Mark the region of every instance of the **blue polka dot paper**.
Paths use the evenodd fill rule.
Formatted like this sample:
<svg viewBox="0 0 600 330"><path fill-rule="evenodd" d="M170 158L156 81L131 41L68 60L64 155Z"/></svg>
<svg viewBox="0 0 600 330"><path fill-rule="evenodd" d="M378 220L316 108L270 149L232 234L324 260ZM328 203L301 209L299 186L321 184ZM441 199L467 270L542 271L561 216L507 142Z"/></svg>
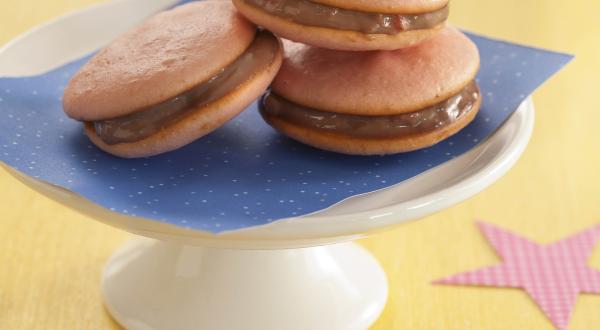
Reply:
<svg viewBox="0 0 600 330"><path fill-rule="evenodd" d="M66 117L62 112L61 99L64 87L72 75L88 58L82 59L40 76L17 78L0 78L0 160L23 173L71 190L108 209L124 214L152 219L183 227L216 233L261 225L280 219L308 214L326 208L351 196L385 188L415 176L466 152L490 136L514 111L522 101L547 79L570 61L571 56L530 48L470 35L479 47L482 59L479 81L484 98L482 109L474 122L458 134L435 146L424 150L391 156L366 157L348 156L318 150L295 142L277 133L260 118L255 104L222 128L186 147L170 153L146 159L128 160L117 158L103 152L91 144L83 133L82 125Z"/></svg>

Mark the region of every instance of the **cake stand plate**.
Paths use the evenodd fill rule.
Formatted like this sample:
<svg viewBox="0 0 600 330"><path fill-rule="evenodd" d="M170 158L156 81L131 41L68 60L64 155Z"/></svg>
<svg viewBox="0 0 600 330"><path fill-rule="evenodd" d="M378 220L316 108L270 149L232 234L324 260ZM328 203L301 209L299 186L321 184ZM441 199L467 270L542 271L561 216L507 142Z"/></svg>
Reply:
<svg viewBox="0 0 600 330"><path fill-rule="evenodd" d="M322 211L307 216L282 220L266 225L217 234L186 229L146 219L137 218L111 212L72 192L25 175L2 163L6 171L33 189L61 203L95 219L146 237L133 240L117 252L106 265L102 278L102 290L107 308L115 319L127 329L365 329L379 317L387 298L387 282L384 271L370 254L351 241L405 222L418 219L465 200L484 189L506 173L522 154L530 138L534 120L533 104L529 98L493 136L461 156L409 180L382 190L350 198ZM17 76L38 74L80 57L96 49L152 13L174 4L174 0L121 0L91 7L59 18L30 30L0 49L0 76Z"/></svg>

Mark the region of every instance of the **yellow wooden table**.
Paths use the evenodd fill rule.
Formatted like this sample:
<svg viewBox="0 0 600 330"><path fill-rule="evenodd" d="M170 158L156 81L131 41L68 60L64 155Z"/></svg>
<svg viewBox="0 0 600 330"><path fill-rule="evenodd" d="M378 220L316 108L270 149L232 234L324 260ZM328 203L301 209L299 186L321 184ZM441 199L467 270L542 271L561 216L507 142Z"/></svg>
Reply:
<svg viewBox="0 0 600 330"><path fill-rule="evenodd" d="M491 36L577 54L576 60L535 94L537 121L531 144L515 168L495 185L471 200L438 214L362 241L384 266L390 280L390 296L387 307L373 329L552 329L551 325L526 294L519 290L440 287L428 284L433 279L497 262L498 258L473 226L474 219L483 219L507 227L540 242L557 240L600 221L600 95L597 88L600 74L600 2L589 0L452 0L452 22L465 28ZM4 172L0 171L0 329L119 329L102 307L99 289L100 271L107 258L129 235L75 213L31 191ZM98 2L94 0L0 0L0 44L4 44L28 28L71 10ZM600 329L600 296L581 295L579 299L570 329ZM591 265L600 268L600 247L592 256Z"/></svg>

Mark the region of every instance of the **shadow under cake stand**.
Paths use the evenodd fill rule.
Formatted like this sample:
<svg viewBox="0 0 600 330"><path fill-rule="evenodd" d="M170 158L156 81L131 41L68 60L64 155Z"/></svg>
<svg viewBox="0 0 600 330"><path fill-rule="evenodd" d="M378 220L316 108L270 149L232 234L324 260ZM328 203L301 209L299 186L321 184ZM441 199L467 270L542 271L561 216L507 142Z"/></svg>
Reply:
<svg viewBox="0 0 600 330"><path fill-rule="evenodd" d="M529 98L494 135L466 154L400 184L371 193L353 197L320 212L305 217L285 219L267 225L218 234L189 230L155 221L118 214L96 205L74 193L27 176L1 163L2 167L26 185L56 201L98 220L144 237L133 240L114 254L105 267L102 278L102 290L106 306L114 318L127 329L365 329L378 318L386 303L388 290L385 272L370 254L352 241L410 220L415 220L454 205L480 192L507 172L522 154L530 138L534 120L533 104ZM122 0L93 7L67 15L35 28L16 39L0 50L0 75L5 76L30 75L40 73L81 56L99 47L153 12L172 4L174 0ZM65 28L69 31L69 46L48 49L49 44L59 44L65 37ZM23 54L29 54L27 62L19 60ZM105 25L109 16L114 24Z"/></svg>

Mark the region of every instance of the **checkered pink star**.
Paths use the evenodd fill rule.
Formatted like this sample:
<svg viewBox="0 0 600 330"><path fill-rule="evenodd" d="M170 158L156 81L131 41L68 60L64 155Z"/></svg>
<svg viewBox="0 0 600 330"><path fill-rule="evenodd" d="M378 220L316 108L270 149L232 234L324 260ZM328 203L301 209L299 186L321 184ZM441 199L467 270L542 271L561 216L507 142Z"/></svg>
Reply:
<svg viewBox="0 0 600 330"><path fill-rule="evenodd" d="M578 294L583 293L600 294L600 271L590 268L587 264L587 260L591 254L596 243L600 237L600 224L594 227L557 242L547 245L542 245L487 223L478 223L481 230L503 260L502 264L459 274L435 281L437 284L485 286L520 288L524 289L539 306L555 326L561 330L567 329Z"/></svg>

